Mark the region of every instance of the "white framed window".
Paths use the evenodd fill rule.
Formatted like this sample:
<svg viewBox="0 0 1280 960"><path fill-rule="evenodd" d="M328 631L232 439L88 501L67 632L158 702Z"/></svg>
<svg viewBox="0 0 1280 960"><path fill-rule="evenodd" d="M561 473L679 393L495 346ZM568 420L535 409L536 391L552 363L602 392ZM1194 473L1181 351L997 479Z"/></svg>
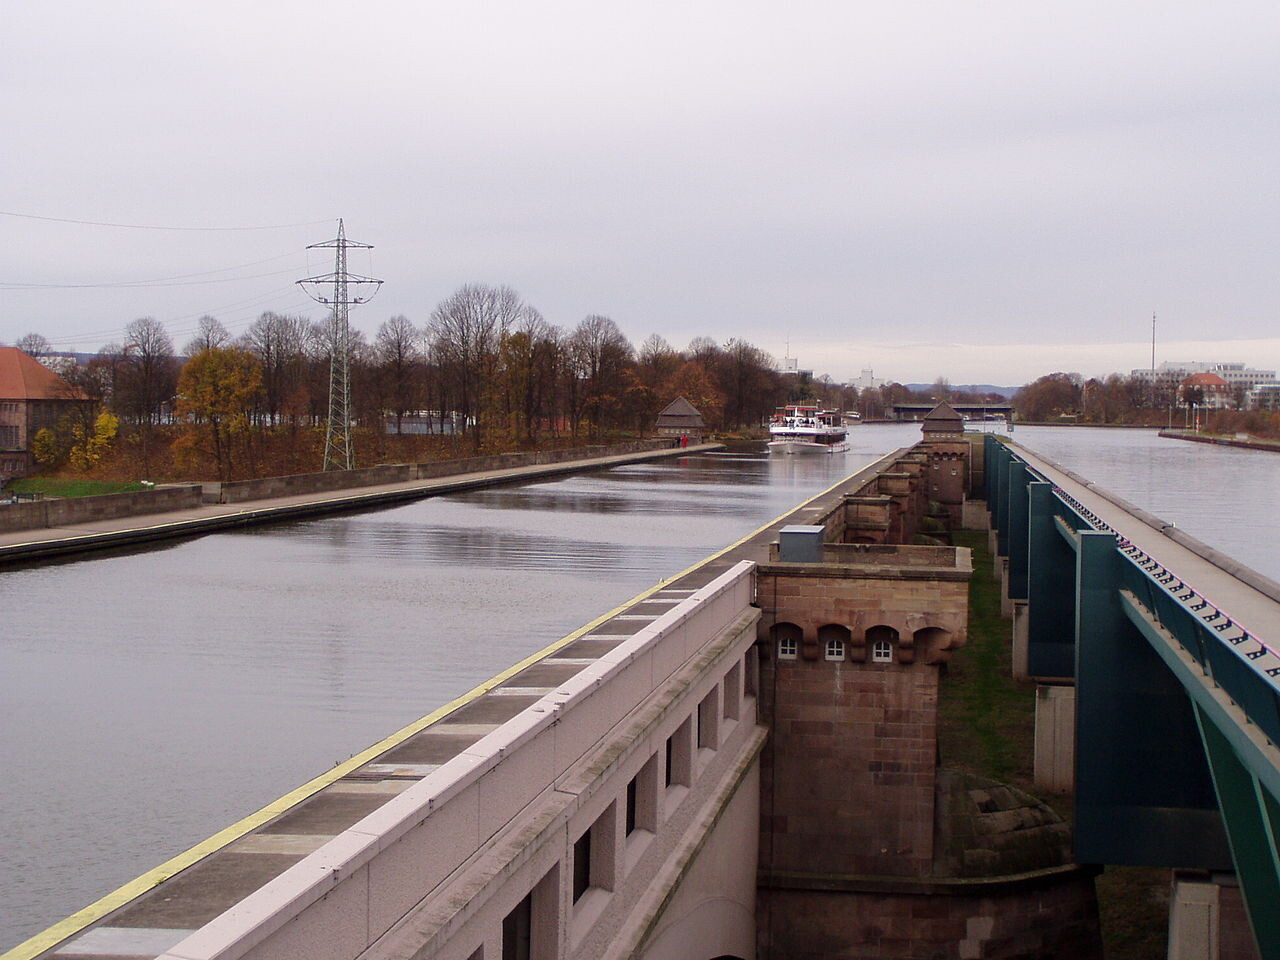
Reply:
<svg viewBox="0 0 1280 960"><path fill-rule="evenodd" d="M888 663L893 661L893 650L892 643L887 640L875 640L872 645L871 654L871 658L872 662L881 663Z"/></svg>
<svg viewBox="0 0 1280 960"><path fill-rule="evenodd" d="M845 658L845 645L843 639L830 639L825 643L824 654L825 659L829 661L843 661Z"/></svg>
<svg viewBox="0 0 1280 960"><path fill-rule="evenodd" d="M778 642L778 658L784 660L793 660L797 658L798 649L797 640L793 637L781 637Z"/></svg>

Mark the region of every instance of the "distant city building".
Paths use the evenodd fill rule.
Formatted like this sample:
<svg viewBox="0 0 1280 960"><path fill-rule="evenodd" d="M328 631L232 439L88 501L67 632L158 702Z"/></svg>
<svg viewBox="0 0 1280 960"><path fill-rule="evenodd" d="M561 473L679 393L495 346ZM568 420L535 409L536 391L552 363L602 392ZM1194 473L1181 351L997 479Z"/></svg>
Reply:
<svg viewBox="0 0 1280 960"><path fill-rule="evenodd" d="M850 381L849 385L857 389L860 393L864 391L877 389L884 385L886 381L884 379L875 377L871 368L862 368L860 376L856 379Z"/></svg>
<svg viewBox="0 0 1280 960"><path fill-rule="evenodd" d="M1274 412L1280 412L1280 381L1273 381L1256 384L1246 395L1246 409L1255 410L1264 410Z"/></svg>
<svg viewBox="0 0 1280 960"><path fill-rule="evenodd" d="M1234 390L1239 387L1245 391L1251 390L1258 383L1276 381L1276 371L1249 368L1241 362L1166 361L1155 368L1154 375L1151 368L1132 369L1132 376L1147 383L1155 383L1158 387L1175 388L1191 375L1204 373L1214 374L1226 382Z"/></svg>
<svg viewBox="0 0 1280 960"><path fill-rule="evenodd" d="M41 429L53 427L67 413L77 405L85 402L67 382L27 353L16 348L0 346L0 479L23 477L33 472L35 463L31 448L35 436Z"/></svg>
<svg viewBox="0 0 1280 960"><path fill-rule="evenodd" d="M811 379L813 376L813 369L803 369L798 367L798 359L788 356L783 358L781 366L781 372L785 375L794 375Z"/></svg>

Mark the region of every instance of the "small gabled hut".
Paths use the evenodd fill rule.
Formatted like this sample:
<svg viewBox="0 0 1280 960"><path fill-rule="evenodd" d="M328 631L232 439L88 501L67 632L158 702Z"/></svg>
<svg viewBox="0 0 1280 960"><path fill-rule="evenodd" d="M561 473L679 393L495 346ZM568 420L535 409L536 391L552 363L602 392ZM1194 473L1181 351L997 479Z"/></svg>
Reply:
<svg viewBox="0 0 1280 960"><path fill-rule="evenodd" d="M656 434L660 437L688 437L690 441L700 440L706 431L702 414L682 395L672 402L658 414L655 425Z"/></svg>

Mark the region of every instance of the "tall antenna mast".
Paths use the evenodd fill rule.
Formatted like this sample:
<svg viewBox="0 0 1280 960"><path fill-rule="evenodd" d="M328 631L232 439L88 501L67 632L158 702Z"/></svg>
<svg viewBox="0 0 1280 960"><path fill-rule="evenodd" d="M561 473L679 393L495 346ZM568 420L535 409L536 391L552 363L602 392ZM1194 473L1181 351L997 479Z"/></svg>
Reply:
<svg viewBox="0 0 1280 960"><path fill-rule="evenodd" d="M1156 374L1156 314L1153 310L1152 319L1152 338L1151 361L1151 400L1153 407L1158 394Z"/></svg>
<svg viewBox="0 0 1280 960"><path fill-rule="evenodd" d="M368 302L376 293L383 280L348 273L346 252L349 248L372 249L371 245L347 240L342 218L338 222L338 233L335 239L310 245L306 249L335 249L335 267L333 272L296 281L315 301L332 307L328 332L330 351L329 401L324 454L323 471L354 468L354 451L351 440L350 357L349 307L353 305ZM362 285L372 285L372 291L366 296L353 296L348 288L355 286L358 291Z"/></svg>
<svg viewBox="0 0 1280 960"><path fill-rule="evenodd" d="M1152 320L1152 344L1151 365L1153 381L1154 383L1155 369L1156 365L1155 361L1156 353L1156 313L1153 311Z"/></svg>

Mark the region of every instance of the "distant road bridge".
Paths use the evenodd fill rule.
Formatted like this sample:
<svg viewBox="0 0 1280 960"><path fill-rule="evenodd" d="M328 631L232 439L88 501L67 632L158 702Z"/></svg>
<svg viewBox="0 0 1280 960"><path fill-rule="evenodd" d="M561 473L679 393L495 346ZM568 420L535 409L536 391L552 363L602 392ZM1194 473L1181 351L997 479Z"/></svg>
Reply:
<svg viewBox="0 0 1280 960"><path fill-rule="evenodd" d="M1006 402L982 403L966 403L954 401L947 401L956 412L967 418L981 420L1000 418L1008 419L1012 415L1013 409L1012 405ZM923 420L927 414L938 405L932 402L923 403L897 403L892 406L893 419L907 421Z"/></svg>

